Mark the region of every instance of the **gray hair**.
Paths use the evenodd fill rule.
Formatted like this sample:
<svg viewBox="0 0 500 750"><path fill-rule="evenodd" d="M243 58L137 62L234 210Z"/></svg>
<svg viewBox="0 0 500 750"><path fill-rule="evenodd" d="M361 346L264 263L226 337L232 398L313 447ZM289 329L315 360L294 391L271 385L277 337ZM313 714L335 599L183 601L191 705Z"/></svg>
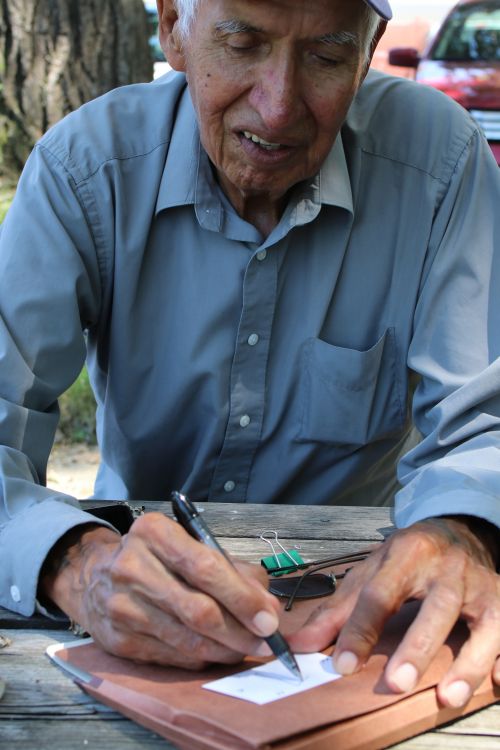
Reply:
<svg viewBox="0 0 500 750"><path fill-rule="evenodd" d="M195 14L200 1L201 0L177 0L177 9L179 20L179 30L181 35L181 39L186 39L189 33L191 25L194 19Z"/></svg>
<svg viewBox="0 0 500 750"><path fill-rule="evenodd" d="M187 38L199 4L201 0L177 0L177 8L179 19L179 29L182 41ZM371 47L381 19L378 15L368 4L365 8L365 12L363 20L364 36L363 42L364 46L365 59L368 62L371 52Z"/></svg>

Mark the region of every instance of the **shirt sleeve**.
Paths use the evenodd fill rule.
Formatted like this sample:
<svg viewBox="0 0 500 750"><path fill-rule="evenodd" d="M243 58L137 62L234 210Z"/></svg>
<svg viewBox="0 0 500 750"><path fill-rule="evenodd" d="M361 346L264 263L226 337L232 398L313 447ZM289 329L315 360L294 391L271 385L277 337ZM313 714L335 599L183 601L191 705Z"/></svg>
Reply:
<svg viewBox="0 0 500 750"><path fill-rule="evenodd" d="M413 418L423 440L399 462L398 475L402 488L396 496L395 516L397 525L406 526L425 518L451 514L466 514L480 517L500 527L500 306L498 296L500 285L500 171L485 140L476 132L461 155L449 185L444 188L441 202L436 213L414 318L414 331L408 355L408 367L420 377L413 399Z"/></svg>
<svg viewBox="0 0 500 750"><path fill-rule="evenodd" d="M33 614L40 567L52 546L70 528L96 520L80 510L75 499L46 487L46 465L54 439L59 413L57 399L75 380L83 365L86 352L84 330L95 323L98 317L101 284L91 225L77 183L52 153L39 145L28 159L13 202L0 231L0 605L26 615Z"/></svg>

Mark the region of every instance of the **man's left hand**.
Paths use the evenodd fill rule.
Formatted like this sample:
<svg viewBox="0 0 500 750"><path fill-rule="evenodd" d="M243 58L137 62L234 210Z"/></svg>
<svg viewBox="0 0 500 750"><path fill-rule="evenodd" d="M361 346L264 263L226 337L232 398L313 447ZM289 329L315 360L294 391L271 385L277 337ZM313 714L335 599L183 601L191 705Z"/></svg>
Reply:
<svg viewBox="0 0 500 750"><path fill-rule="evenodd" d="M453 664L438 686L438 697L443 704L452 707L465 705L475 690L491 671L495 684L500 685L500 576L494 571L496 550L472 530L474 523L458 517L430 519L396 532L364 561L350 571L332 599L316 611L301 631L288 638L294 651L308 651L322 649L337 639L334 657L335 668L342 674L350 674L359 670L367 660L380 635L386 621L407 600L412 598L423 600L418 614L386 666L384 679L394 692L406 692L412 690L459 618L466 620L470 634Z"/></svg>

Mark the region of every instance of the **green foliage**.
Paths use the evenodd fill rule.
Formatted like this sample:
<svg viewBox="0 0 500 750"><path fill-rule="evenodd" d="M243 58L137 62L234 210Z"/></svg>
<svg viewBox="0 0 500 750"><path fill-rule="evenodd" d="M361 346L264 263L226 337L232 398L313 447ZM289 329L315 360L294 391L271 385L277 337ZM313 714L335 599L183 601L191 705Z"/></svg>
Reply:
<svg viewBox="0 0 500 750"><path fill-rule="evenodd" d="M72 386L63 394L59 400L61 415L59 426L60 439L65 442L74 443L86 443L90 445L96 444L95 416L96 404L89 381L88 373L86 367Z"/></svg>
<svg viewBox="0 0 500 750"><path fill-rule="evenodd" d="M12 182L8 181L0 181L0 223L2 222L9 207L13 197L15 190L15 186Z"/></svg>

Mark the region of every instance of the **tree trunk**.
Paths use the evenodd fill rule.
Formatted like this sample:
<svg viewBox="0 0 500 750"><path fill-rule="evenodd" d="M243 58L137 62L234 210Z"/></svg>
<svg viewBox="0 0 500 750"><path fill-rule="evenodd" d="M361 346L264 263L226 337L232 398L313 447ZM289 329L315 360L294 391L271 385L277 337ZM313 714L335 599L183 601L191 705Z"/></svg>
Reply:
<svg viewBox="0 0 500 750"><path fill-rule="evenodd" d="M19 172L35 141L56 121L85 102L117 86L152 79L152 57L148 41L149 31L143 0L0 0L0 173Z"/></svg>

